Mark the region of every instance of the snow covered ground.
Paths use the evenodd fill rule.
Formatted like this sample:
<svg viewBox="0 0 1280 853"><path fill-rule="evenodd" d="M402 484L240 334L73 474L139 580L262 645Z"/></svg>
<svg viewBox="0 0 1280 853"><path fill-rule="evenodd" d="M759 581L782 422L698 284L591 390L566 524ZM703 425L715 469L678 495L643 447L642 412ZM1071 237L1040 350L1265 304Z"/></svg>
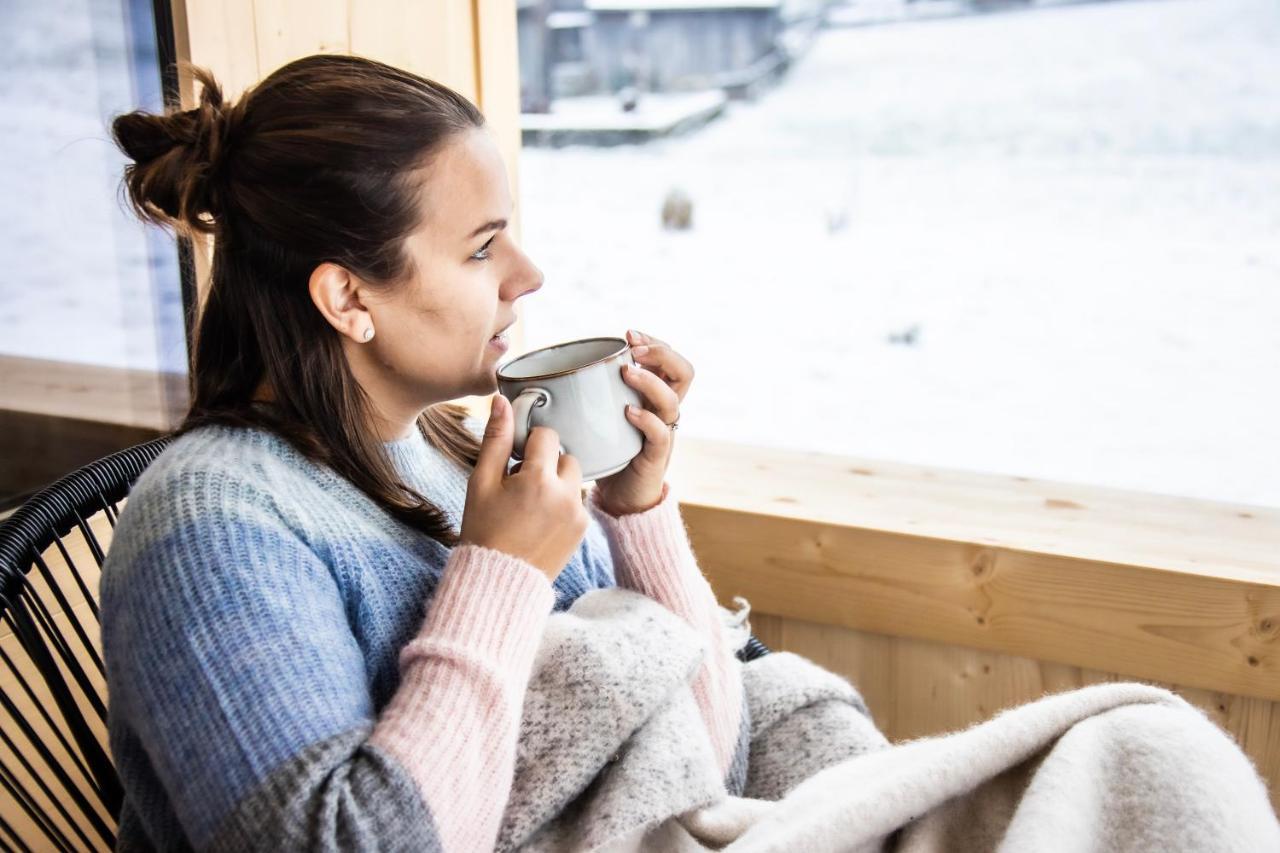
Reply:
<svg viewBox="0 0 1280 853"><path fill-rule="evenodd" d="M752 104L738 103L694 136L620 148L525 149L519 178L524 246L546 274L546 286L521 303L528 347L635 327L668 340L695 363L699 375L684 407L682 434L1255 504L1280 505L1280 11L1275 0L1134 0L822 32L782 85ZM678 186L694 198L693 230L667 233L659 225L663 196ZM916 326L914 345L889 339Z"/></svg>

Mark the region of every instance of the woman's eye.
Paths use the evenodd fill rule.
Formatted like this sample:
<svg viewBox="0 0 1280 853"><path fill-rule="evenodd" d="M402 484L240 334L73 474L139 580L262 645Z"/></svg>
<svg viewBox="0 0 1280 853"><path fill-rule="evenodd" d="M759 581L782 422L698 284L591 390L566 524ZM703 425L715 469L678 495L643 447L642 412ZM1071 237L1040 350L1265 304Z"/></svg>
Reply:
<svg viewBox="0 0 1280 853"><path fill-rule="evenodd" d="M491 257L487 251L497 235L495 234L471 257L476 260L486 260Z"/></svg>

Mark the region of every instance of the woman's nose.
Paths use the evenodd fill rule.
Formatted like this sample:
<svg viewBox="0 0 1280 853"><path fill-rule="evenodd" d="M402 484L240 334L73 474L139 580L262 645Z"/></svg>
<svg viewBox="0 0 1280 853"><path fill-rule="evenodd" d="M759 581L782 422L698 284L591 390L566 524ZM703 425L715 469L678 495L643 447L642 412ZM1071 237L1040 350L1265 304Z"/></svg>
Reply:
<svg viewBox="0 0 1280 853"><path fill-rule="evenodd" d="M545 278L541 270L525 257L526 268L523 275L517 278L517 294L512 301L527 294L538 290L543 286Z"/></svg>

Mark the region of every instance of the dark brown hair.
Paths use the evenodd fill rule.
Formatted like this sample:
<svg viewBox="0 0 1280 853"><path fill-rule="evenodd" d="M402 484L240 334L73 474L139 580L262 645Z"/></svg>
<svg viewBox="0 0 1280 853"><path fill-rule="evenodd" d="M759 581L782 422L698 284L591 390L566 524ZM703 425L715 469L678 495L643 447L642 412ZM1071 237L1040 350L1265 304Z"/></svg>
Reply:
<svg viewBox="0 0 1280 853"><path fill-rule="evenodd" d="M371 403L349 369L337 333L311 301L308 282L314 268L330 261L377 285L395 286L409 272L402 241L419 223L417 174L454 135L485 125L483 115L469 100L441 84L378 62L353 56L317 55L295 60L271 74L230 105L207 70L190 69L203 88L196 108L157 116L139 111L115 117L112 128L116 143L134 162L123 171L129 201L143 219L173 228L181 235L211 234L214 248L209 290L196 327L191 366L191 406L175 436L210 423L266 429L284 438L305 456L338 472L398 519L450 547L459 541L444 512L402 482L370 426ZM431 444L464 465L475 466L480 440L465 426L466 407L438 402L419 415L417 427ZM271 405L254 404L253 394L264 378L275 395Z"/></svg>

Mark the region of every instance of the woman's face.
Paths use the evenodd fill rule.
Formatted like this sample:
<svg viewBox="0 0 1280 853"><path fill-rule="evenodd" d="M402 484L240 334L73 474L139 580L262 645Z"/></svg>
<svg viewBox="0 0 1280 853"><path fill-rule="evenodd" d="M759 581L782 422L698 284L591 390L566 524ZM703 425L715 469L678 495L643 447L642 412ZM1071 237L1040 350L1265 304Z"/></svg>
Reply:
<svg viewBox="0 0 1280 853"><path fill-rule="evenodd" d="M407 238L404 248L410 264L407 280L390 289L385 295L364 298L377 334L370 342L358 346L357 352L369 357L360 382L387 414L412 417L432 403L470 395L487 395L496 390L496 367L504 351L491 340L516 320L514 304L519 297L541 287L544 275L516 245L506 224L513 216L513 203L504 162L487 129L477 129L460 134L444 147L422 174L420 227Z"/></svg>

